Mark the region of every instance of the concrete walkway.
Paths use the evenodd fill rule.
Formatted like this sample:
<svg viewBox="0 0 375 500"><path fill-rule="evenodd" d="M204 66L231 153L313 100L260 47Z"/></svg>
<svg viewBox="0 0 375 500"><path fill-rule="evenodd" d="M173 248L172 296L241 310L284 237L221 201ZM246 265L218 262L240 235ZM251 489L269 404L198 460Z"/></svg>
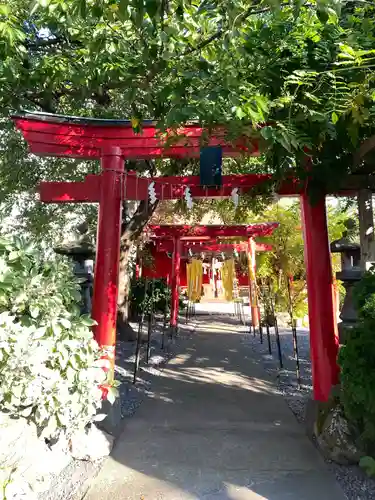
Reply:
<svg viewBox="0 0 375 500"><path fill-rule="evenodd" d="M345 498L331 474L280 395L276 392L274 383L252 356L251 351L240 344L244 332L237 325L200 318L196 332L189 338L182 339L177 356L169 362L161 376L155 376L149 398L143 402L136 415L128 420L113 452L90 489L84 500L341 500Z"/></svg>

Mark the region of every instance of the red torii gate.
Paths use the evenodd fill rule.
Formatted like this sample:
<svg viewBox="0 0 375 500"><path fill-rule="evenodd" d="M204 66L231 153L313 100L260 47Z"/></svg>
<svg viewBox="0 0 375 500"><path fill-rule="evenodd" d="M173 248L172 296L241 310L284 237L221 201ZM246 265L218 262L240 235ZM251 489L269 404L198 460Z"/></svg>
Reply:
<svg viewBox="0 0 375 500"><path fill-rule="evenodd" d="M165 278L168 280L171 275L172 267L172 256L174 249L174 244L173 240L155 239L151 239L152 244L151 251L155 259L154 268L149 268L146 266L143 270L141 260L137 256L136 269L136 275L138 278L142 275L158 278ZM225 252L232 252L236 251L239 253L244 252L248 253L249 249L248 242L234 243L218 243L214 238L211 243L206 240L182 241L181 257L186 259L189 255L190 250L192 255L195 253L206 253L213 254ZM265 252L273 250L273 246L265 243L255 242L255 252ZM166 254L171 254L170 259L165 259ZM181 277L185 274L182 272Z"/></svg>
<svg viewBox="0 0 375 500"><path fill-rule="evenodd" d="M212 239L212 243L207 242L207 240L181 241L181 258L186 256L188 251L198 252L219 253L235 251L239 253L244 252L248 253L253 252L261 252L272 251L273 246L268 244L255 241L253 247L250 241L238 243L217 243L216 239ZM257 327L259 324L260 313L259 312L259 306L253 306L253 296L256 291L251 288L255 285L251 283L250 269L248 271L249 302L252 324ZM165 252L173 254L175 247L174 241L155 238L151 240L156 244L156 249L159 254ZM253 271L255 276L255 267L256 263L255 256L250 257L249 262L253 267Z"/></svg>
<svg viewBox="0 0 375 500"><path fill-rule="evenodd" d="M196 236L191 240L181 239L181 259L188 250L192 250L200 252L213 252L217 253L229 251L245 252L249 254L249 265L251 261L254 275L256 262L255 257L256 252L270 251L274 248L269 244L257 242L252 243L253 238L248 238L248 242L234 243L218 243L216 238L211 238L207 241L207 236ZM258 327L260 314L259 307L253 304L253 299L256 293L255 284L251 282L250 269L248 272L250 309L252 323ZM174 253L175 249L175 242L171 239L164 239L155 235L150 238L156 245L157 252L163 252ZM174 260L172 258L172 265Z"/></svg>
<svg viewBox="0 0 375 500"><path fill-rule="evenodd" d="M249 252L249 245L247 242L235 243L217 243L215 242L211 243L195 241L193 242L183 242L182 249L182 257L186 257L189 250L193 252L221 253L226 252L239 252L237 253ZM158 242L156 248L158 253L168 252L172 254L174 250L174 245L172 240L163 240ZM255 253L260 252L273 251L273 246L268 244L255 241ZM254 325L258 327L260 313L256 314L252 308L251 311L251 318ZM251 286L251 277L248 269L248 280L249 292L250 308L252 303ZM255 275L255 258L253 261L254 273Z"/></svg>
<svg viewBox="0 0 375 500"><path fill-rule="evenodd" d="M117 307L118 273L122 199L139 200L148 199L148 185L154 181L156 196L162 199L182 198L188 185L192 197L215 197L230 196L233 188L239 188L239 195L272 178L268 175L249 174L242 176L224 176L221 189L199 187L199 177L184 177L149 179L140 179L134 174L124 172L124 159L155 158L168 157L181 158L198 156L202 142L208 146L221 145L224 156L251 155L258 154L258 144L247 137L242 137L235 143L228 142L224 126L208 132L196 125L188 125L161 135L153 122L142 123L142 132L138 134L133 131L131 122L123 120L107 120L61 116L50 114L26 113L12 118L27 140L31 152L37 155L70 157L84 159L101 159L101 173L96 176L87 176L83 182L41 182L40 191L41 201L52 203L75 202L100 203L98 223L97 249L93 306L93 318L99 323L95 329L95 336L99 344L107 349L108 356L113 359L114 353ZM314 395L315 400L327 401L332 387L338 383L338 367L336 362L338 346L337 329L332 293L332 274L324 197L312 205L303 184L292 180L278 187L277 192L282 195L300 195L303 220L309 308L310 338Z"/></svg>
<svg viewBox="0 0 375 500"><path fill-rule="evenodd" d="M180 272L182 245L189 242L210 240L220 238L235 238L247 239L249 259L254 270L255 262L255 245L254 238L257 237L270 235L280 225L276 222L270 222L247 225L233 225L229 226L217 225L198 225L194 226L184 225L149 225L148 229L151 233L153 239L160 239L164 240L170 238L173 243L173 254L171 284L171 313L170 324L172 328L176 328L178 320L179 294ZM249 276L250 305L253 324L257 326L259 316L257 304L254 303L255 293L254 285Z"/></svg>

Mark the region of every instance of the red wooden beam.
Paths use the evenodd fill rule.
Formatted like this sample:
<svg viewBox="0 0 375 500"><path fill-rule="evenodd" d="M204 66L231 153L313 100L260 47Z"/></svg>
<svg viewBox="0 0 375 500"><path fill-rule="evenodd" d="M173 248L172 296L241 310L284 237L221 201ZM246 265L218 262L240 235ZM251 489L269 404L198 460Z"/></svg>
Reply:
<svg viewBox="0 0 375 500"><path fill-rule="evenodd" d="M232 237L236 237L247 238L259 236L266 236L272 234L273 230L277 228L279 224L276 222L268 222L270 223L265 223L246 225L235 225L231 226L219 225L194 226L182 225L153 225L147 226L153 237L174 238L209 237L209 238Z"/></svg>
<svg viewBox="0 0 375 500"><path fill-rule="evenodd" d="M254 188L272 180L272 176L268 174L245 174L241 175L226 175L222 177L222 186L210 188L204 187L200 185L200 176L185 176L163 177L155 179L154 187L157 198L161 200L170 199L176 199L184 197L186 188L189 187L192 198L211 198L230 197L232 192L233 188L238 188L238 194L240 195L250 191ZM304 192L304 187L299 180L292 179L284 183L277 188L277 193L281 195L295 195Z"/></svg>
<svg viewBox="0 0 375 500"><path fill-rule="evenodd" d="M130 122L126 120L110 120L70 117L65 116L35 113L26 113L25 115L12 117L16 126L22 133L29 145L31 153L43 156L65 156L85 159L100 158L105 150L111 147L119 147L124 158L131 159L144 159L162 157L174 157L178 158L199 156L202 145L209 146L221 145L224 156L236 156L240 154L255 155L259 154L257 141L244 136L233 142L227 139L227 131L225 127L219 126L209 132L196 124L187 125L162 133L154 122L145 122L141 124L141 133L135 133Z"/></svg>
<svg viewBox="0 0 375 500"><path fill-rule="evenodd" d="M138 176L133 172L124 172L122 180L122 198L129 200L145 200L149 198L149 184L154 183L156 197L161 200L181 199L185 197L185 189L189 187L192 198L213 198L230 197L233 189L238 187L240 196L255 187L271 179L269 175L252 174L223 176L223 185L219 188L207 188L200 186L200 178L196 176L147 178ZM40 200L49 203L80 202L98 202L102 175L88 175L83 182L41 182L39 186ZM292 195L301 191L296 183L291 182L280 187L279 194Z"/></svg>
<svg viewBox="0 0 375 500"><path fill-rule="evenodd" d="M48 203L63 203L70 202L74 203L89 202L100 202L100 196L101 176L93 175L88 175L83 182L40 182L39 189L40 201Z"/></svg>

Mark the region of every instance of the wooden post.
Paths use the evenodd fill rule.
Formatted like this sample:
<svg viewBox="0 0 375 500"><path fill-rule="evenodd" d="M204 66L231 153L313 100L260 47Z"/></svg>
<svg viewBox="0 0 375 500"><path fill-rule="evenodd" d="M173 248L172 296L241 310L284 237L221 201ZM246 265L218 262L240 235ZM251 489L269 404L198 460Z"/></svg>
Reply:
<svg viewBox="0 0 375 500"><path fill-rule="evenodd" d="M305 260L307 273L307 281L310 335L310 354L312 366L313 392L315 401L327 401L330 395L332 387L337 384L339 371L337 361L338 344L337 321L333 300L333 279L329 246L325 201L324 197L313 205L307 195L302 195L301 200L301 211L304 233Z"/></svg>
<svg viewBox="0 0 375 500"><path fill-rule="evenodd" d="M98 323L93 332L100 347L104 350L105 356L110 362L110 370L113 374L115 349L119 267L122 208L122 176L124 169L124 161L119 147L113 147L103 153L101 160L102 173L101 178L101 189L97 236L97 251L95 265L95 273L92 312L92 317Z"/></svg>
<svg viewBox="0 0 375 500"><path fill-rule="evenodd" d="M180 238L175 238L174 244L174 248L172 266L171 292L171 313L170 324L172 328L176 330L178 324L179 302L179 293L180 275L181 253L181 242Z"/></svg>
<svg viewBox="0 0 375 500"><path fill-rule="evenodd" d="M249 299L250 303L251 319L253 327L258 328L259 326L260 312L257 298L256 281L255 275L256 271L256 264L255 243L253 238L248 238L248 263L249 271L248 269L249 277Z"/></svg>
<svg viewBox="0 0 375 500"><path fill-rule="evenodd" d="M372 199L372 192L367 189L362 189L358 191L357 197L359 221L360 236L361 256L361 270L364 272L370 268L373 262L375 263L374 221Z"/></svg>

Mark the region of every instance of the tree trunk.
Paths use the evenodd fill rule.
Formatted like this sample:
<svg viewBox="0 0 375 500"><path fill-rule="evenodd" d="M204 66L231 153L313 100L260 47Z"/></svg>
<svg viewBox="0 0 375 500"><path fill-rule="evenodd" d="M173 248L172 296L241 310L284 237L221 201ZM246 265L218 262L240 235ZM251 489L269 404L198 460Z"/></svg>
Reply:
<svg viewBox="0 0 375 500"><path fill-rule="evenodd" d="M132 247L141 234L144 228L157 207L158 203L152 204L147 200L142 200L138 206L134 214L128 223L123 224L120 247L119 287L118 304L117 329L118 338L122 340L134 340L136 332L131 329L129 325L129 296L131 281L129 270L129 263Z"/></svg>
<svg viewBox="0 0 375 500"><path fill-rule="evenodd" d="M360 235L361 257L361 268L363 272L367 270L375 260L374 237L374 224L372 200L372 192L367 189L360 189L357 197L358 205L359 223Z"/></svg>

